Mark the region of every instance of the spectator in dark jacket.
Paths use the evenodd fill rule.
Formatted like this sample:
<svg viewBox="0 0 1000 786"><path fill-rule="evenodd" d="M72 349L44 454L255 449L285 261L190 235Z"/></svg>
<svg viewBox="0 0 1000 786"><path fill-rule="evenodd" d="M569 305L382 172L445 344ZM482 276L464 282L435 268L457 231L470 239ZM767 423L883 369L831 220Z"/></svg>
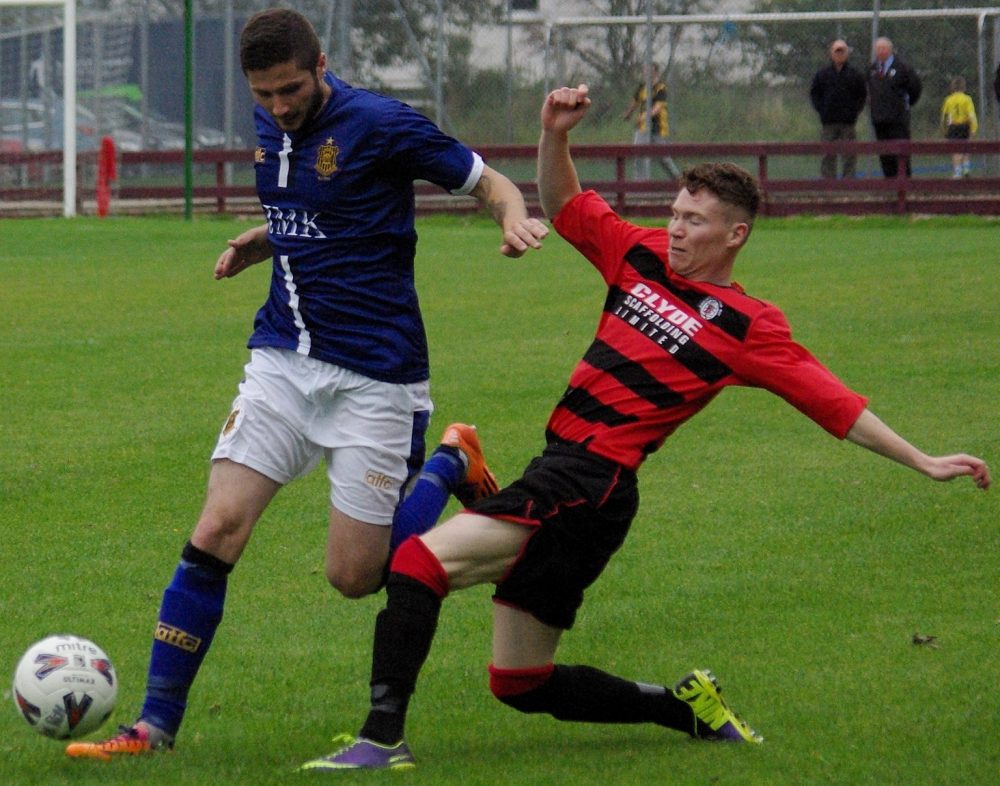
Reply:
<svg viewBox="0 0 1000 786"><path fill-rule="evenodd" d="M866 102L867 90L863 74L848 62L850 50L845 40L835 39L829 47L830 63L820 68L816 73L811 84L810 97L813 107L818 113L822 126L821 141L830 142L839 140L852 141L856 139L855 123ZM826 154L821 160L821 175L825 178L835 178L837 173L837 154ZM856 154L845 154L842 158L842 178L851 178L855 176Z"/></svg>
<svg viewBox="0 0 1000 786"><path fill-rule="evenodd" d="M891 39L880 37L875 42L875 59L868 72L868 89L871 118L876 139L910 139L910 108L917 103L921 95L922 85L917 73L907 64L895 55ZM880 159L883 172L886 178L896 177L898 170L899 157L903 159L907 175L911 175L910 156L882 155Z"/></svg>

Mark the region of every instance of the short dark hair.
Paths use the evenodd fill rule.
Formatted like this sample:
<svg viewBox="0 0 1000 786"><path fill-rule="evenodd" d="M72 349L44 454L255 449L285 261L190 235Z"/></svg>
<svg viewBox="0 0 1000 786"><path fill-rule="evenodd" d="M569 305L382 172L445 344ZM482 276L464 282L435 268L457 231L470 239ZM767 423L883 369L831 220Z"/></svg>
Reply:
<svg viewBox="0 0 1000 786"><path fill-rule="evenodd" d="M263 70L279 64L294 61L298 69L313 70L318 63L321 52L320 42L310 22L299 13L288 9L272 8L254 14L246 23L240 36L240 59L243 72Z"/></svg>
<svg viewBox="0 0 1000 786"><path fill-rule="evenodd" d="M756 178L743 168L731 163L703 163L684 171L679 184L693 194L704 189L716 196L722 203L736 208L746 214L747 223L752 226L761 201L761 192Z"/></svg>

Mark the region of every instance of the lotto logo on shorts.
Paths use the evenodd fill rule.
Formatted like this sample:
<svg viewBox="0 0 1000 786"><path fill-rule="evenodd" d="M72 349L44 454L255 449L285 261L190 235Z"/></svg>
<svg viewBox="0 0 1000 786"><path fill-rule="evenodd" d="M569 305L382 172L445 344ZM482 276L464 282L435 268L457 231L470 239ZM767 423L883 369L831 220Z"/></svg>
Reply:
<svg viewBox="0 0 1000 786"><path fill-rule="evenodd" d="M201 638L192 635L180 629L166 624L161 621L158 624L154 634L155 639L170 645L192 653L197 652L202 642Z"/></svg>
<svg viewBox="0 0 1000 786"><path fill-rule="evenodd" d="M367 484L379 489L390 489L393 487L393 483L392 479L382 473L370 470L365 473L364 482Z"/></svg>
<svg viewBox="0 0 1000 786"><path fill-rule="evenodd" d="M234 428L238 417L241 411L237 408L230 413L224 425L222 432L222 436L228 436Z"/></svg>

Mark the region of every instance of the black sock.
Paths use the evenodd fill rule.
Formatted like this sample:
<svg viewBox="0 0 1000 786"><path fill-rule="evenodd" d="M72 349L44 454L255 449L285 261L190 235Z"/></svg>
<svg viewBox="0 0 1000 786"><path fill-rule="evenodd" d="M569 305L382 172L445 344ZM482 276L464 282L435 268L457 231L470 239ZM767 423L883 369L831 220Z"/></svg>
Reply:
<svg viewBox="0 0 1000 786"><path fill-rule="evenodd" d="M539 687L525 693L505 697L501 700L518 710L530 713L545 712L560 720L617 724L649 722L690 733L693 731L693 713L687 703L675 697L669 688L626 680L588 666L574 666L556 665L549 680Z"/></svg>
<svg viewBox="0 0 1000 786"><path fill-rule="evenodd" d="M371 680L371 705L369 714L359 736L385 744L393 744L402 739L409 698L414 691L419 672L429 652L436 630L442 600L428 586L407 576L392 572L386 584L387 604L377 617L375 628Z"/></svg>

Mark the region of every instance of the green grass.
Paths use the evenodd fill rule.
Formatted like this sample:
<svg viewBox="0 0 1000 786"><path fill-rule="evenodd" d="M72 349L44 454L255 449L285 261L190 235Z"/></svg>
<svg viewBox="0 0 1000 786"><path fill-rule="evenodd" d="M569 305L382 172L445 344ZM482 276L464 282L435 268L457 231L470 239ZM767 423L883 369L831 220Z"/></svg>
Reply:
<svg viewBox="0 0 1000 786"><path fill-rule="evenodd" d="M654 727L591 727L520 715L497 704L486 690L490 608L488 587L457 594L445 604L441 628L412 707L409 736L421 766L391 778L412 784L986 784L1000 771L996 686L1000 680L1000 518L995 490L983 495L964 479L942 486L829 436L782 402L759 391L731 390L669 440L642 472L643 505L628 542L593 589L560 655L565 663L588 663L637 679L672 681L695 665L715 669L734 704L768 739L762 748L701 745ZM244 344L268 281L265 265L223 283L212 280L211 268L226 239L248 226L227 220L79 219L0 222L0 410L4 414L0 447L0 671L10 675L23 648L51 632L72 632L94 638L111 654L123 683L115 722L131 720L140 703L156 606L199 510L210 452L246 360ZM738 278L752 294L782 304L799 338L852 386L870 396L873 410L931 453L965 451L996 460L999 363L996 223L982 220L806 219L761 222L738 265ZM332 733L356 730L365 713L372 624L382 597L346 602L325 585L322 567L328 489L321 471L284 490L266 514L231 581L225 621L197 684L175 755L105 764L66 760L60 745L28 731L10 704L0 714L0 784L82 784L287 784L314 779L292 773L297 764L327 750ZM496 473L510 481L540 446L545 419L593 332L604 294L597 274L558 237L519 262L498 256L499 234L487 221L445 218L421 221L420 288L431 340L436 432L453 419L477 422ZM939 636L939 649L913 646L914 632ZM370 773L342 776L348 784L385 780Z"/></svg>

